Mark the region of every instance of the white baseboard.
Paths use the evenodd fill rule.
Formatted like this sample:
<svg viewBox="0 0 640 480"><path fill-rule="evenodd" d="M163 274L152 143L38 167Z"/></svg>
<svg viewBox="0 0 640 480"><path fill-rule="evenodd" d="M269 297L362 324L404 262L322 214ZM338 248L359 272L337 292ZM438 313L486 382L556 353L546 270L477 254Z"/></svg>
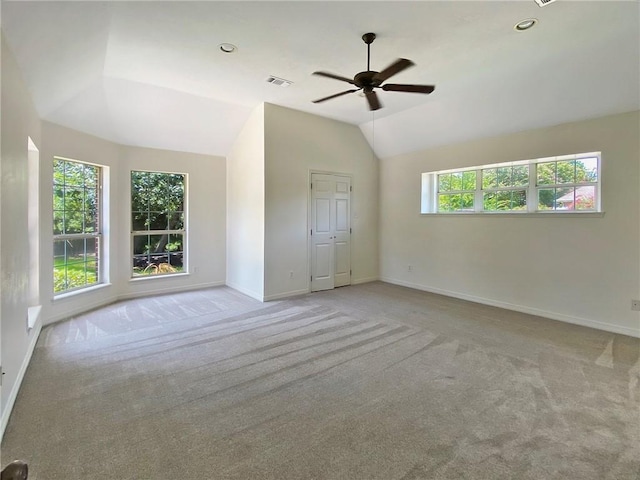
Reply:
<svg viewBox="0 0 640 480"><path fill-rule="evenodd" d="M27 329L33 329L36 325L40 318L42 309L42 305L36 305L28 307L28 312L27 319L28 317L28 322Z"/></svg>
<svg viewBox="0 0 640 480"><path fill-rule="evenodd" d="M308 289L301 289L297 290L270 295L265 296L262 301L269 301L283 299L301 295L306 294L312 292ZM352 279L350 285L357 285L377 281L380 279L377 277L365 277L367 278ZM231 288L236 288L230 285L229 285Z"/></svg>
<svg viewBox="0 0 640 480"><path fill-rule="evenodd" d="M17 375L16 380L10 392L4 409L0 418L0 442L1 442L16 400L24 377L32 356L42 328L42 323L41 319L37 319L34 327L32 337L30 341L24 358Z"/></svg>
<svg viewBox="0 0 640 480"><path fill-rule="evenodd" d="M71 317L85 313L92 310L112 304L118 301L149 296L188 291L221 286L226 284L222 281L175 287L168 287L123 294L119 295L111 295L105 298L89 303L83 303L58 313L47 318L44 324L46 326Z"/></svg>
<svg viewBox="0 0 640 480"><path fill-rule="evenodd" d="M352 279L351 282L352 285L357 285L361 284L368 283L380 280L379 277L366 277L364 278Z"/></svg>
<svg viewBox="0 0 640 480"><path fill-rule="evenodd" d="M162 288L158 288L151 290L146 290L139 292L134 292L118 295L116 300L118 301L151 296L197 290L221 286L225 285L225 281L218 281L214 282L210 282L181 286L169 286Z"/></svg>
<svg viewBox="0 0 640 480"><path fill-rule="evenodd" d="M524 306L500 301L432 287L426 286L388 277L381 277L380 280L384 282L419 290L478 303L551 319L614 333L640 338L640 330L630 328L582 318L544 310L532 307Z"/></svg>
<svg viewBox="0 0 640 480"><path fill-rule="evenodd" d="M310 293L312 291L309 289L300 289L298 290L290 291L272 295L268 295L263 298L263 301L269 301L283 299ZM351 279L350 285L355 285L373 282L380 279L377 277L366 277L368 278ZM230 285L232 288L235 288Z"/></svg>
<svg viewBox="0 0 640 480"><path fill-rule="evenodd" d="M113 303L119 300L118 296L111 295L93 302L83 303L81 305L75 306L65 310L49 316L43 321L43 325L46 326L69 318L75 315L78 315Z"/></svg>
<svg viewBox="0 0 640 480"><path fill-rule="evenodd" d="M282 299L305 294L309 293L309 289L301 289L299 290L292 291L271 295L265 296L263 300L264 302Z"/></svg>
<svg viewBox="0 0 640 480"><path fill-rule="evenodd" d="M264 296L253 291L240 286L235 284L231 282L226 282L227 286L234 289L243 294L262 302L264 301L263 297Z"/></svg>

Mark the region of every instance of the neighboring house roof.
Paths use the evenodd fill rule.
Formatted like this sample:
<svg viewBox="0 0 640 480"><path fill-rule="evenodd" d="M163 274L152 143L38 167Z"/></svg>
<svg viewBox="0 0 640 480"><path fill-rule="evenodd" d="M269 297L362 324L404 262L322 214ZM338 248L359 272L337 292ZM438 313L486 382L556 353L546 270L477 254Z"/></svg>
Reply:
<svg viewBox="0 0 640 480"><path fill-rule="evenodd" d="M557 203L570 204L574 203L574 201L580 201L585 202L594 200L595 188L594 186L584 186L576 188L574 198L574 192L571 192L561 197L556 200Z"/></svg>

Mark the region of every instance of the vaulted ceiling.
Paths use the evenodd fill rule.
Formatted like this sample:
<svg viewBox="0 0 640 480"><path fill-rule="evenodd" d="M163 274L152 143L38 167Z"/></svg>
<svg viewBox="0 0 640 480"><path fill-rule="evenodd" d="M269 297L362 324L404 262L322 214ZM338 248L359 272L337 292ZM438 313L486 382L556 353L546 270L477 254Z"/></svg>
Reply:
<svg viewBox="0 0 640 480"><path fill-rule="evenodd" d="M532 0L504 2L492 1L405 2L391 1L185 2L2 2L2 30L17 60L41 118L123 144L219 155L226 155L252 109L261 102L268 102L358 125L381 157L454 142L640 109L640 2L559 0L540 9ZM384 108L372 114L361 96L353 93L318 105L310 101L350 88L346 83L311 75L319 69L350 77L366 68L366 47L360 36L369 31L378 35L371 49L372 70L380 70L399 57L412 59L417 65L393 77L395 83L436 84L432 95L379 92ZM537 26L527 32L515 32L514 23L532 17L539 19ZM265 82L271 74L294 83L285 89ZM223 54L218 46L225 41L239 47L234 54Z"/></svg>

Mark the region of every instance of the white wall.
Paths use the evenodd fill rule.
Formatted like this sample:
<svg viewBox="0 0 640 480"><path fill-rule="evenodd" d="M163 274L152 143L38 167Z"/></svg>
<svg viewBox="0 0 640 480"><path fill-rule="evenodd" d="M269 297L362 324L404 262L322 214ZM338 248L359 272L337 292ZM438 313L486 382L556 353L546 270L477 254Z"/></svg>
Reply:
<svg viewBox="0 0 640 480"><path fill-rule="evenodd" d="M219 157L117 145L102 139L43 121L43 149L41 153L41 180L42 212L52 211L52 158L58 156L108 166L108 177L104 180L109 202L105 205L108 228L105 232L103 251L109 267L107 284L94 289L53 298L53 280L51 275L43 274L41 282L43 300L43 316L46 324L122 298L219 285L225 282L225 158ZM188 215L187 220L188 274L131 280L130 170L153 170L186 173L188 177ZM41 215L41 271L52 272L52 215Z"/></svg>
<svg viewBox="0 0 640 480"><path fill-rule="evenodd" d="M41 210L40 221L41 242L40 261L41 279L40 288L43 305L42 315L46 324L116 300L118 293L118 279L117 262L108 261L109 267L106 273L110 283L88 291L59 297L54 300L53 289L53 200L53 160L55 156L102 165L109 168L103 185L112 200L103 207L109 228L105 233L103 241L104 245L103 252L110 252L110 259L116 259L127 252L114 239L113 235L119 228L118 223L120 219L114 206L123 192L119 191L116 177L119 151L118 145L96 137L47 122L42 122L42 147L40 151Z"/></svg>
<svg viewBox="0 0 640 480"><path fill-rule="evenodd" d="M226 259L227 269L226 284L256 299L263 300L264 292L264 264L265 190L264 179L265 157L264 141L265 115L264 105L260 104L251 114L234 144L227 161L227 255Z"/></svg>
<svg viewBox="0 0 640 480"><path fill-rule="evenodd" d="M41 145L40 122L13 56L2 37L1 42L1 92L2 120L0 160L0 273L0 357L3 373L0 402L0 439L5 426L41 326L39 321L32 330L27 330L27 316L29 296L29 276L30 254L28 236L28 136L32 139L37 147Z"/></svg>
<svg viewBox="0 0 640 480"><path fill-rule="evenodd" d="M0 437L3 431L40 330L41 326L123 298L225 284L226 227L226 159L218 157L123 146L57 125L40 121L13 57L2 40L2 120L0 232L1 303L0 314L1 357L4 374L0 404ZM106 283L80 292L54 297L53 290L52 176L54 155L105 166L104 186L108 201L102 206L107 225L104 237L104 256L107 261ZM131 281L130 277L131 267L130 235L130 173L131 169L175 171L188 174L188 274ZM29 305L29 274L30 256L28 236L28 140L29 136L39 150L40 263L39 294L42 311L34 328L27 331L27 313Z"/></svg>
<svg viewBox="0 0 640 480"><path fill-rule="evenodd" d="M635 112L448 146L384 159L381 163L381 194L380 225L381 278L386 281L630 335L640 336L640 313L630 311L630 300L637 297L640 290L640 194L638 189L640 172L639 113ZM602 151L602 202L605 216L420 215L421 173L429 171L593 151Z"/></svg>
<svg viewBox="0 0 640 480"><path fill-rule="evenodd" d="M120 298L173 291L224 285L226 274L226 237L225 233L226 217L226 159L222 157L135 147L121 146L117 184L120 190L116 194L120 198L118 219L120 228L117 241L124 253L117 260L121 279L119 294ZM187 275L148 277L131 280L130 225L131 208L130 175L131 170L144 170L182 173L187 174Z"/></svg>
<svg viewBox="0 0 640 480"><path fill-rule="evenodd" d="M308 220L310 171L351 174L353 189L351 200L352 227L353 231L351 241L352 283L361 283L378 279L378 162L358 127L340 122L270 104L265 104L265 156L266 160L265 183L266 187L265 238L265 299L272 299L309 291L308 241ZM290 271L295 273L290 279Z"/></svg>

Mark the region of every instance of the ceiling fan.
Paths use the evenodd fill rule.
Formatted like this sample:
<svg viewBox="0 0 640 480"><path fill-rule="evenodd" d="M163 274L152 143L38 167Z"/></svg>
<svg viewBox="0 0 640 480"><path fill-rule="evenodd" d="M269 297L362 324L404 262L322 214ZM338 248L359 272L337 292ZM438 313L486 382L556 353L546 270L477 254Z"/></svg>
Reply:
<svg viewBox="0 0 640 480"><path fill-rule="evenodd" d="M377 36L373 33L367 33L362 36L363 41L367 44L367 70L356 74L354 78L352 79L331 73L322 71L313 72L313 74L347 82L358 88L348 90L312 101L318 103L362 90L368 102L370 110L374 111L383 108L374 89L379 88L385 91L393 91L429 94L434 91L435 86L431 85L399 84L382 83L394 75L414 65L411 60L400 58L380 72L370 70L370 46Z"/></svg>

